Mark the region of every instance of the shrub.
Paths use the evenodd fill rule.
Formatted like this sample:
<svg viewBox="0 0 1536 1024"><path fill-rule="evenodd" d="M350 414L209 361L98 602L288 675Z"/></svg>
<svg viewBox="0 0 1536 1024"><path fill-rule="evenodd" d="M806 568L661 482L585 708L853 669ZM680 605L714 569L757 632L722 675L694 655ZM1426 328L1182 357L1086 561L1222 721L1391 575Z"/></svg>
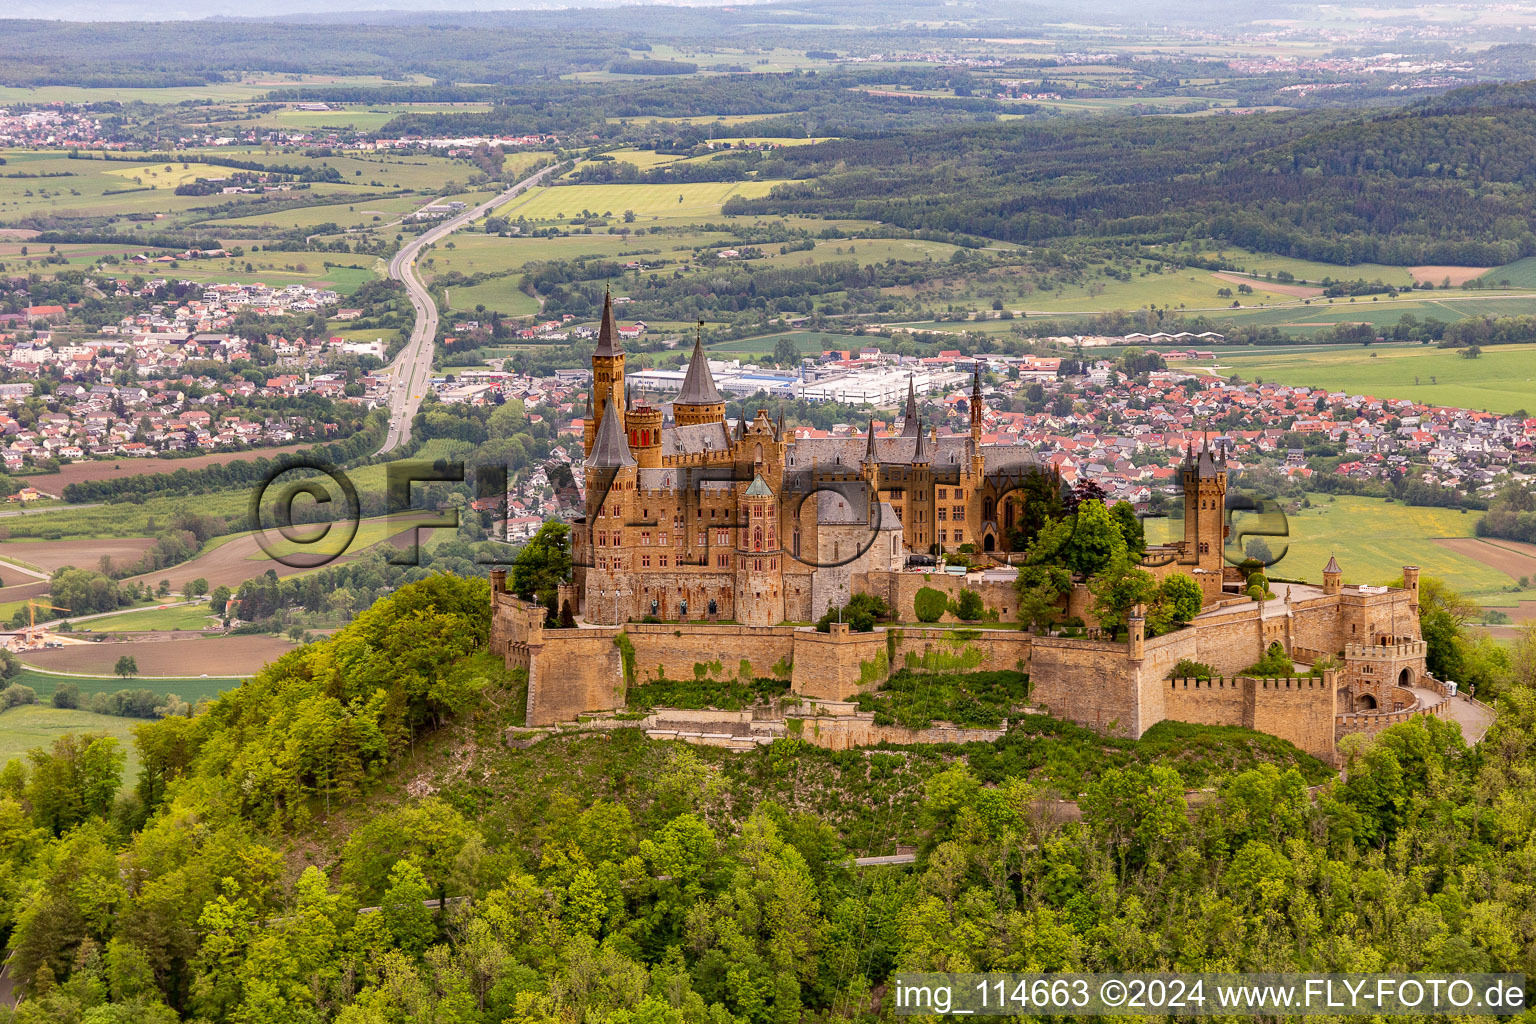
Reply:
<svg viewBox="0 0 1536 1024"><path fill-rule="evenodd" d="M885 601L877 596L868 594L857 594L844 607L830 606L816 624L816 630L825 633L829 632L831 623L841 618L854 632L868 632L873 630L876 620L890 618L890 611Z"/></svg>
<svg viewBox="0 0 1536 1024"><path fill-rule="evenodd" d="M70 682L60 684L53 693L51 701L53 707L63 709L77 709L80 705L80 692L77 684Z"/></svg>
<svg viewBox="0 0 1536 1024"><path fill-rule="evenodd" d="M957 617L965 621L975 621L984 617L985 610L981 595L974 590L966 589L960 595L957 601L950 607Z"/></svg>
<svg viewBox="0 0 1536 1024"><path fill-rule="evenodd" d="M1217 674L1212 666L1190 659L1181 659L1170 671L1168 678L1173 679L1186 678L1207 679L1214 678Z"/></svg>
<svg viewBox="0 0 1536 1024"><path fill-rule="evenodd" d="M1282 678L1294 676L1296 671L1294 663L1278 644L1274 644L1259 661L1244 670L1241 674L1261 678Z"/></svg>
<svg viewBox="0 0 1536 1024"><path fill-rule="evenodd" d="M27 686L13 683L0 691L0 711L23 705L37 704L38 702L35 690Z"/></svg>
<svg viewBox="0 0 1536 1024"><path fill-rule="evenodd" d="M920 622L938 622L948 608L948 599L943 592L933 588L923 587L918 590L914 598L914 610Z"/></svg>

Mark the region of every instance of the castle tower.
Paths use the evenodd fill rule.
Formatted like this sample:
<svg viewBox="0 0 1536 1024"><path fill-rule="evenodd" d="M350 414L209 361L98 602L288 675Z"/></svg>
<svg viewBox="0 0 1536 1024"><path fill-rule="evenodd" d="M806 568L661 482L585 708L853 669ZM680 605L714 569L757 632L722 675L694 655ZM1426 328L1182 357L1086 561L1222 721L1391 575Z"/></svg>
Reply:
<svg viewBox="0 0 1536 1024"><path fill-rule="evenodd" d="M1404 587L1410 592L1410 607L1415 616L1419 615L1420 607L1419 574L1421 570L1418 566L1404 565L1403 570Z"/></svg>
<svg viewBox="0 0 1536 1024"><path fill-rule="evenodd" d="M592 447L583 464L587 482L587 525L591 539L589 548L591 567L585 575L586 594L585 613L588 621L597 624L620 624L628 619L634 591L630 552L632 548L625 524L635 521L637 462L630 450L622 426L622 418L614 394L609 392L605 410Z"/></svg>
<svg viewBox="0 0 1536 1024"><path fill-rule="evenodd" d="M1194 565L1204 572L1220 574L1224 565L1223 551L1226 537L1225 508L1227 477L1224 455L1212 454L1207 437L1197 457L1191 443L1181 470L1181 480L1184 490L1184 563Z"/></svg>
<svg viewBox="0 0 1536 1024"><path fill-rule="evenodd" d="M701 326L696 333L696 341L681 390L673 401L674 422L678 427L707 423L722 422L726 405L715 384L702 345Z"/></svg>
<svg viewBox="0 0 1536 1024"><path fill-rule="evenodd" d="M593 398L593 388L589 387L587 391L583 433L584 454L590 454L595 437L596 427Z"/></svg>
<svg viewBox="0 0 1536 1024"><path fill-rule="evenodd" d="M980 367L978 362L973 372L973 382L972 393L969 403L970 433L972 444L979 448L981 441L984 406L981 391Z"/></svg>
<svg viewBox="0 0 1536 1024"><path fill-rule="evenodd" d="M874 420L872 416L869 421L866 450L861 462L862 476L874 489L878 482L879 459L876 442L876 429Z"/></svg>
<svg viewBox="0 0 1536 1024"><path fill-rule="evenodd" d="M909 374L908 383L908 391L904 413L902 433L903 436L914 436L920 433L921 426L918 416L913 376Z"/></svg>
<svg viewBox="0 0 1536 1024"><path fill-rule="evenodd" d="M623 433L623 413L617 409L618 396L624 395L625 377L625 353L618 346L618 338L612 308L611 294L605 290L605 297L597 344L592 357L593 381L593 401L597 414L591 437L595 439L610 403L610 397L614 398L615 409L619 415L620 434ZM586 451L590 455L590 445Z"/></svg>
<svg viewBox="0 0 1536 1024"><path fill-rule="evenodd" d="M973 491L979 492L984 474L984 458L981 451L982 423L984 416L984 405L981 392L980 367L979 363L974 367L972 393L969 403L970 431L969 452Z"/></svg>
<svg viewBox="0 0 1536 1024"><path fill-rule="evenodd" d="M623 417L629 446L640 468L660 468L663 415L660 407L650 405L643 399L637 404L629 407Z"/></svg>
<svg viewBox="0 0 1536 1024"><path fill-rule="evenodd" d="M778 513L774 493L759 474L741 497L733 599L737 621L743 625L756 626L776 625L784 620L781 566L782 551L778 539Z"/></svg>
<svg viewBox="0 0 1536 1024"><path fill-rule="evenodd" d="M1144 659L1145 653L1144 647L1145 639L1145 605L1138 603L1132 609L1127 619L1128 637L1128 657L1134 661L1140 661Z"/></svg>
<svg viewBox="0 0 1536 1024"><path fill-rule="evenodd" d="M1337 596L1341 593L1342 571L1335 557L1331 556L1323 571L1323 586L1324 594L1330 596Z"/></svg>

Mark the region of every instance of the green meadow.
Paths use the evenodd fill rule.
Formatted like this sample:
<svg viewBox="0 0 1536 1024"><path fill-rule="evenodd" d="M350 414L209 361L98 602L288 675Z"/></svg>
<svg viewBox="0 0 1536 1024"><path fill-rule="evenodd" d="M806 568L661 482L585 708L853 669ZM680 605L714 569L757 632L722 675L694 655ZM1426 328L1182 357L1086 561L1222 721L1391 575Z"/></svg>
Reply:
<svg viewBox="0 0 1536 1024"><path fill-rule="evenodd" d="M1412 506L1384 499L1313 494L1308 497L1313 506L1287 514L1289 536L1264 538L1274 555L1286 551L1271 572L1275 577L1320 582L1323 567L1331 556L1338 558L1346 584L1381 585L1400 575L1403 565L1419 565L1424 575L1441 578L1458 591L1472 597L1487 597L1505 591L1515 581L1507 574L1434 543L1437 538L1471 538L1479 513L1447 509ZM1182 536L1182 520L1150 519L1146 521L1149 540L1159 541ZM1234 519L1233 532L1240 535L1243 525L1241 514Z"/></svg>
<svg viewBox="0 0 1536 1024"><path fill-rule="evenodd" d="M55 740L67 734L104 733L116 739L126 754L123 776L125 786L132 787L137 774L139 759L133 740L133 730L143 719L103 715L77 710L56 709L49 706L25 705L0 712L0 766L12 759L23 759L30 750L51 747Z"/></svg>
<svg viewBox="0 0 1536 1024"><path fill-rule="evenodd" d="M1455 350L1416 345L1377 345L1369 346L1300 346L1288 351L1273 350L1251 355L1234 348L1218 351L1219 372L1283 383L1339 390L1381 398L1407 399L1421 403L1510 413L1519 410L1536 410L1536 345L1489 346L1475 359L1464 358Z"/></svg>

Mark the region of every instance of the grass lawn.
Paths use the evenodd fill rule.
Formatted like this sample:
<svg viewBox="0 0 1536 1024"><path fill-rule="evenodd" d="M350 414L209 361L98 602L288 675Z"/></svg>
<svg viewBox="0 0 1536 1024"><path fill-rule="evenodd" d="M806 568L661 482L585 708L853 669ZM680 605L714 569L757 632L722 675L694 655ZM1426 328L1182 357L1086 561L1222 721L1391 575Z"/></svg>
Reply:
<svg viewBox="0 0 1536 1024"><path fill-rule="evenodd" d="M1503 593L1513 581L1509 575L1434 543L1435 538L1471 537L1479 514L1447 509L1412 506L1375 498L1314 494L1309 497L1314 507L1288 515L1289 538L1265 538L1272 552L1278 554L1284 545L1286 553L1273 568L1273 576L1321 583L1322 569L1332 555L1338 558L1345 583L1380 585L1400 575L1403 564L1421 566L1423 575L1439 577L1456 590L1473 597ZM1149 542L1182 536L1182 520L1150 519L1146 521ZM1242 532L1242 517L1234 521L1234 533Z"/></svg>
<svg viewBox="0 0 1536 1024"><path fill-rule="evenodd" d="M126 788L134 783L139 768L139 758L133 743L133 729L142 719L103 715L77 710L56 709L48 706L22 706L0 712L0 765L14 758L24 759L27 752L36 748L50 748L58 737L71 733L105 733L116 738L126 752L127 756L122 779Z"/></svg>
<svg viewBox="0 0 1536 1024"><path fill-rule="evenodd" d="M1536 345L1489 346L1478 359L1465 359L1455 351L1417 345L1315 348L1303 346L1284 353L1236 354L1242 350L1222 349L1217 354L1221 372L1289 384L1335 389L1382 398L1401 398L1423 403L1509 413L1521 409L1536 410Z"/></svg>

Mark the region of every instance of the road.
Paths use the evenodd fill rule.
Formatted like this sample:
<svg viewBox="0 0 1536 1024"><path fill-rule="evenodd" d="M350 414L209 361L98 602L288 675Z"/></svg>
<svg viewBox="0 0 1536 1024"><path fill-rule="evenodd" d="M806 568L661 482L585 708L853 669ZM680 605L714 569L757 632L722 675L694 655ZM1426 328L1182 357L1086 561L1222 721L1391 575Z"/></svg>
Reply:
<svg viewBox="0 0 1536 1024"><path fill-rule="evenodd" d="M551 166L527 177L491 199L435 226L405 245L391 260L388 269L389 277L404 284L415 310L416 322L410 339L391 364L390 424L380 455L409 441L411 421L419 407L430 377L434 342L440 315L425 285L417 274L416 260L424 249L540 182L555 169Z"/></svg>

